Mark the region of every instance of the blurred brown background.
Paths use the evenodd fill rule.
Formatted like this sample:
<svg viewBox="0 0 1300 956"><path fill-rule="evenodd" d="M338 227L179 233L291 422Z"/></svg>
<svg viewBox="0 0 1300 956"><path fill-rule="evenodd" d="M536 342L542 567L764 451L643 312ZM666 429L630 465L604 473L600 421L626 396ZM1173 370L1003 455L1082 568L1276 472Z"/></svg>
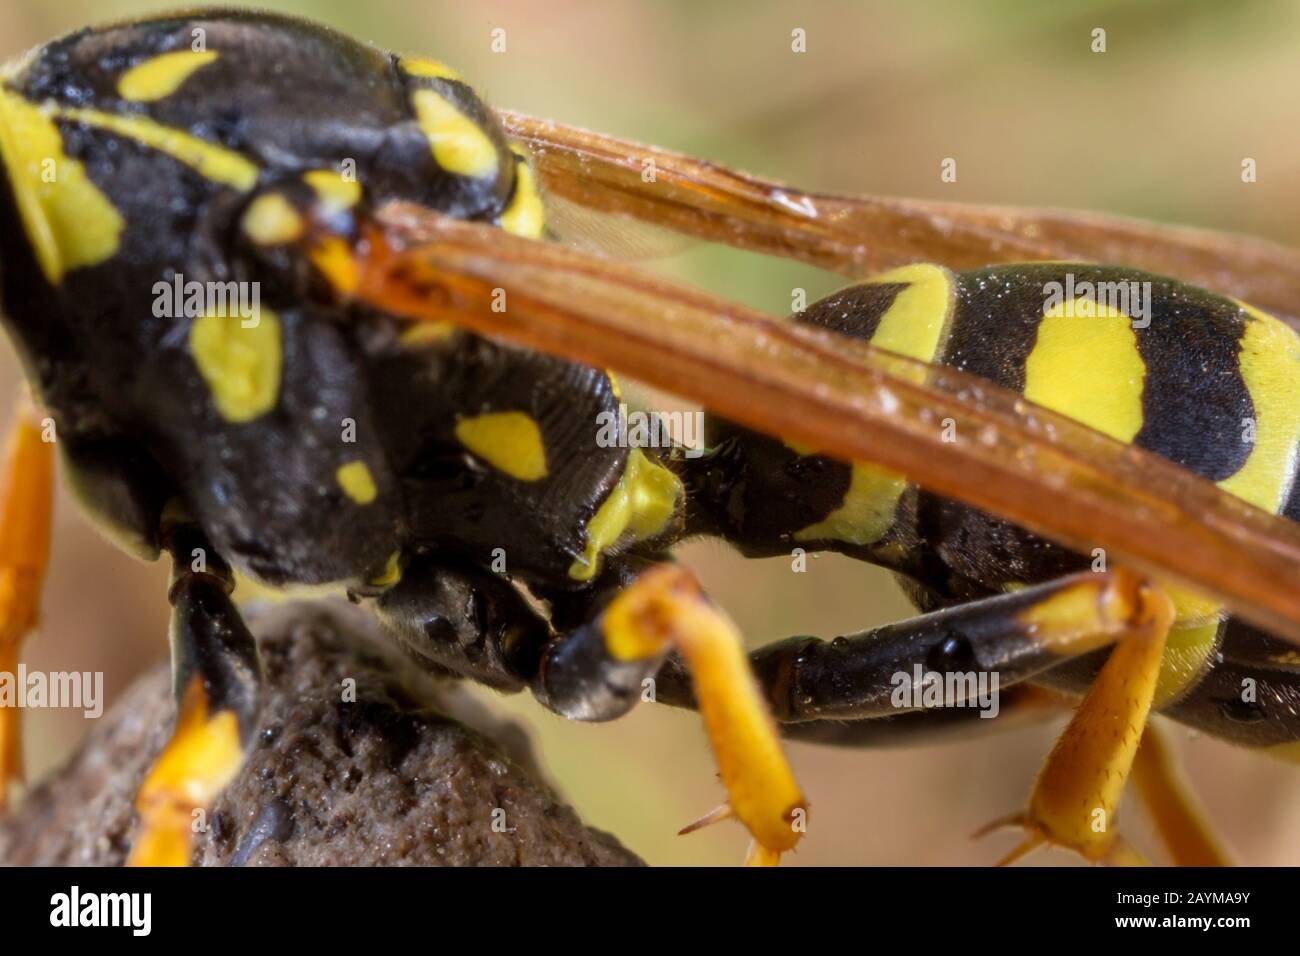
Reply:
<svg viewBox="0 0 1300 956"><path fill-rule="evenodd" d="M1243 2L856 2L479 2L308 1L260 5L313 17L382 47L434 56L457 67L489 101L692 153L816 189L1085 208L1258 234L1293 244L1300 242L1300 107L1300 4L1286 0ZM967 835L979 825L1020 805L1057 725L912 751L831 751L793 744L790 755L812 804L811 828L794 864L961 864L990 862L1011 844L1005 835L974 844ZM678 839L674 830L722 800L706 741L695 716L644 706L622 722L591 726L566 723L521 697L497 702L529 723L554 778L591 824L613 831L652 864L731 864L741 859L747 837L733 824ZM120 556L88 527L62 497L42 633L30 642L26 660L34 669L104 670L110 702L142 668L166 652L165 570ZM756 644L800 632L829 636L902 617L910 611L886 575L836 558L822 557L796 576L785 560L746 563L718 544L686 548L685 556ZM1186 765L1213 817L1243 862L1300 864L1300 771L1178 731ZM774 313L786 313L795 285L818 297L840 283L803 267L697 247L661 265L679 276ZM178 6L121 0L0 1L0 53L7 57L76 26ZM26 727L30 772L37 777L62 761L88 727L78 712L29 711ZM1149 825L1131 800L1122 827L1140 845L1151 846ZM958 183L941 184L938 164L946 156L958 159ZM1241 183L1242 158L1258 161L1258 183ZM1089 52L1094 27L1107 30L1107 53ZM0 385L16 383L14 364L5 346ZM806 30L807 53L789 49L794 28ZM491 30L506 30L506 52L490 51ZM1047 852L1039 862L1069 862Z"/></svg>

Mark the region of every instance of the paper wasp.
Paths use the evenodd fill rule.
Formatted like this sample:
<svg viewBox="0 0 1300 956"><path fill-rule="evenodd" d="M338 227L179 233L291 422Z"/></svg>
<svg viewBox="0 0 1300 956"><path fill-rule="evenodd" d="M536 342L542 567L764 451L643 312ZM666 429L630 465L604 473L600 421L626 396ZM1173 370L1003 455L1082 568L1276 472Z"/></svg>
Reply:
<svg viewBox="0 0 1300 956"><path fill-rule="evenodd" d="M895 707L889 677L914 668L999 674L1005 709L1042 705L1046 689L1085 696L1017 821L1030 833L1021 849L1052 841L1094 860L1131 858L1113 823L1131 766L1178 862L1221 858L1171 778L1158 738L1143 729L1151 707L1240 744L1294 754L1300 733L1300 548L1293 477L1300 434L1300 341L1288 323L1300 298L1300 254L1265 243L1083 215L814 195L608 137L488 109L454 70L432 59L393 56L299 20L212 10L82 31L38 49L7 70L0 94L0 283L8 325L86 509L142 556L170 555L178 725L141 789L135 863L187 862L190 817L237 772L257 724L257 649L230 596L236 569L273 585L336 584L370 607L427 667L509 690L529 689L554 712L584 720L622 715L654 679L659 701L700 708L714 746L732 815L754 834L753 861L769 863L798 842L807 808L776 735L853 745L946 729L968 711ZM734 629L667 552L694 534L717 535L752 555L827 548L890 567L909 581L923 618L827 642L798 637L745 656ZM545 241L547 196L752 250L790 256L865 280L782 323L609 260ZM33 623L47 543L52 449L27 408L9 445L0 529L0 666ZM715 415L701 457L595 443L597 417L618 404L609 369L701 402ZM259 309L156 307L182 277L201 286L256 283ZM1150 290L1148 325L1087 295L1049 307L1045 289L1078 281L1077 289L1132 282ZM0 711L0 772L18 772L16 715ZM1118 386L1099 410L1087 361ZM1098 547L1115 563L1100 573L1083 557ZM509 553L509 578L491 567L498 550Z"/></svg>

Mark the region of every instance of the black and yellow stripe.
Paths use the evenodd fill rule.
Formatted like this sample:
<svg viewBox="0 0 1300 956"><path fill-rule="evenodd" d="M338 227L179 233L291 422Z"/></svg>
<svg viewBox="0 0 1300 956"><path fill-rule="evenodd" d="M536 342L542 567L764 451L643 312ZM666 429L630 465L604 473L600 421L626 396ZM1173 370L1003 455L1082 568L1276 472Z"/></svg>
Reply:
<svg viewBox="0 0 1300 956"><path fill-rule="evenodd" d="M938 266L915 265L851 287L818 302L795 319L865 340L883 349L974 374L1116 438L1161 455L1263 509L1300 519L1300 492L1295 481L1300 439L1300 339L1285 323L1233 300L1141 271L1084 264L1046 263L995 267L953 274ZM847 466L716 421L709 435L718 452L689 479L702 528L726 535L751 554L773 554L799 547L836 550L897 569L916 581L918 598L927 609L1049 580L1089 566L1089 561L998 518L929 493L871 464ZM1181 700L1205 676L1225 635L1220 606L1186 593L1174 592L1179 621L1170 636L1156 696L1157 707ZM1050 295L1053 284L1087 291L1080 302ZM1102 294L1121 285L1141 295L1117 302Z"/></svg>

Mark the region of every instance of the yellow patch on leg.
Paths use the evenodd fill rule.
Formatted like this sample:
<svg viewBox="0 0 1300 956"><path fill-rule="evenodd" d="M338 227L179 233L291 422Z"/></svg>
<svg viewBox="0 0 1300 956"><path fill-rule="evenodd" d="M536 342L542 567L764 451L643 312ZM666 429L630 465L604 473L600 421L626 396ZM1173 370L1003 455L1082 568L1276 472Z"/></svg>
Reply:
<svg viewBox="0 0 1300 956"><path fill-rule="evenodd" d="M185 691L178 713L175 731L142 784L136 800L141 826L128 861L128 866L187 866L190 861L194 814L196 810L206 809L237 773L243 761L237 718L231 710L211 714L201 678L194 677Z"/></svg>
<svg viewBox="0 0 1300 956"><path fill-rule="evenodd" d="M1174 605L1165 593L1149 585L1141 585L1141 622L1118 643L1051 752L1038 776L1025 813L1017 818L1029 831L1029 836L1008 860L1044 842L1071 849L1092 862L1108 859L1117 845L1116 812L1141 740L1160 675L1167 635L1176 615Z"/></svg>
<svg viewBox="0 0 1300 956"><path fill-rule="evenodd" d="M693 576L679 567L664 564L645 573L613 600L602 615L601 624L609 654L619 660L640 660L656 656L671 646L683 656L692 678L699 706L729 800L730 812L746 826L759 846L750 859L758 863L774 863L781 852L792 850L802 835L807 810L805 800L781 748L775 724L751 670L742 639L732 622L702 594Z"/></svg>
<svg viewBox="0 0 1300 956"><path fill-rule="evenodd" d="M1134 782L1176 866L1231 866L1230 858L1211 830L1202 810L1195 800L1175 761L1166 735L1153 723L1147 725L1133 768Z"/></svg>
<svg viewBox="0 0 1300 956"><path fill-rule="evenodd" d="M24 402L19 410L6 450L0 476L0 672L15 681L21 640L36 626L40 591L48 558L54 482L53 443L43 441L42 428L34 410ZM6 809L10 784L23 779L20 708L0 705L0 813Z"/></svg>

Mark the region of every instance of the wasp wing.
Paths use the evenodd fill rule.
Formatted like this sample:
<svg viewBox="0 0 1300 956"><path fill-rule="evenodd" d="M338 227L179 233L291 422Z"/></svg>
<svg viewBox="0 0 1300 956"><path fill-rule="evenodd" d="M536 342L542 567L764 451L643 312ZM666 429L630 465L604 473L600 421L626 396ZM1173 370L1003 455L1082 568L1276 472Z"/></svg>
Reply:
<svg viewBox="0 0 1300 956"><path fill-rule="evenodd" d="M1026 260L1075 260L1127 265L1163 274L1247 301L1300 325L1300 250L1254 238L1082 212L1015 208L876 197L845 197L807 192L670 151L508 111L497 112L508 134L528 145L545 190L572 203L649 222L704 239L793 259L856 278L909 262L932 260L955 269Z"/></svg>
<svg viewBox="0 0 1300 956"><path fill-rule="evenodd" d="M618 372L690 399L749 427L851 461L871 461L905 474L927 488L992 512L1084 553L1103 547L1113 559L1217 597L1257 625L1300 641L1300 527L1250 506L1164 459L1102 435L974 376L896 356L853 339L772 318L622 264L569 248L513 237L489 226L452 220L419 206L392 204L364 228L347 265L345 287L353 300L411 320L450 321L478 333Z"/></svg>

